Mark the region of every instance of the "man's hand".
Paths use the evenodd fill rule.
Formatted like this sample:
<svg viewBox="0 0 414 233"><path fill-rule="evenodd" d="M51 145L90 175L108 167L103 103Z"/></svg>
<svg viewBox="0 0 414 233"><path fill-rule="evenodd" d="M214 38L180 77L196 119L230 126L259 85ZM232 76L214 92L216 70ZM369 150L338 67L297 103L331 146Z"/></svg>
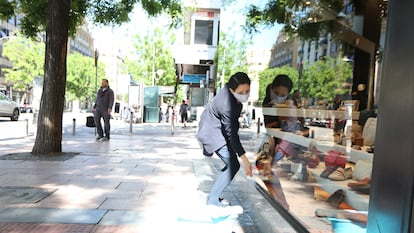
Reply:
<svg viewBox="0 0 414 233"><path fill-rule="evenodd" d="M112 109L108 109L108 114L111 114Z"/></svg>
<svg viewBox="0 0 414 233"><path fill-rule="evenodd" d="M247 158L245 154L241 156L240 157L240 158L242 162L244 170L246 174L246 175L251 177L253 176L252 172L252 168L251 164Z"/></svg>
<svg viewBox="0 0 414 233"><path fill-rule="evenodd" d="M96 112L96 108L94 108L93 107L92 112Z"/></svg>

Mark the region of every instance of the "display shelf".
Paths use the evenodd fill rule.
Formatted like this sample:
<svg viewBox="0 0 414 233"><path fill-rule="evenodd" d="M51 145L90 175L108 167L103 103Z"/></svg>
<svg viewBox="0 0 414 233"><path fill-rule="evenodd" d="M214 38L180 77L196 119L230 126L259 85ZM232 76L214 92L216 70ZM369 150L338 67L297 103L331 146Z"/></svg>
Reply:
<svg viewBox="0 0 414 233"><path fill-rule="evenodd" d="M351 111L328 110L312 109L282 108L264 107L262 110L264 115L276 116L291 117L315 118L322 119L329 119L348 120L352 119L353 120L358 120L360 114L358 111L354 111L350 110Z"/></svg>
<svg viewBox="0 0 414 233"><path fill-rule="evenodd" d="M322 164L315 168L308 168L315 180L322 189L331 194L340 189L344 190L345 194L345 202L354 208L359 211L368 211L369 205L369 195L358 194L357 192L351 190L347 185L348 183L353 182L357 182L357 181L350 179L343 181L333 181L329 179L320 177L320 175L324 169Z"/></svg>
<svg viewBox="0 0 414 233"><path fill-rule="evenodd" d="M267 128L267 133L272 136L303 146L308 147L311 142L315 145L318 150L325 153L331 150L342 152L349 156L349 161L355 163L359 160L367 160L372 162L373 158L373 154L361 150L357 150L350 148L345 147L347 146L338 145L331 141L326 141L315 138L308 138L294 133L282 131L280 128Z"/></svg>

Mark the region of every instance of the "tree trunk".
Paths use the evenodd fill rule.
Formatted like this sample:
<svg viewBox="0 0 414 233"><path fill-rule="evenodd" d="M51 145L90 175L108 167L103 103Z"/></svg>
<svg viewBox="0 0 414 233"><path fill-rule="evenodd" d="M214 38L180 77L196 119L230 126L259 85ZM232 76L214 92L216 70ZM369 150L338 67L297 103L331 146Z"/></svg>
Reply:
<svg viewBox="0 0 414 233"><path fill-rule="evenodd" d="M67 48L70 6L71 0L48 0L48 5L46 23L46 35L45 74L43 88L38 119L38 124L36 138L34 146L32 150L32 154L49 154L53 152L62 152L62 122L64 103L66 80L66 66Z"/></svg>

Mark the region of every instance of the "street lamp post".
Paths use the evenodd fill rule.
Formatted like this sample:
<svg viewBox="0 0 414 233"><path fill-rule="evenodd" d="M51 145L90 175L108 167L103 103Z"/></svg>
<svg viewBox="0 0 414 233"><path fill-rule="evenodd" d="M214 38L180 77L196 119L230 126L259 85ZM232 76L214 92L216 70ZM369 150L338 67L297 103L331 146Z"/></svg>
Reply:
<svg viewBox="0 0 414 233"><path fill-rule="evenodd" d="M98 78L98 65L99 53L97 49L95 49L94 57L95 59L96 77L95 84L95 90L97 90L98 80L97 82Z"/></svg>
<svg viewBox="0 0 414 233"><path fill-rule="evenodd" d="M94 57L95 59L96 77L95 75L95 91L97 91L98 87L97 88L98 84L98 63L99 53L97 49L95 49ZM95 126L95 137L97 133L97 128Z"/></svg>

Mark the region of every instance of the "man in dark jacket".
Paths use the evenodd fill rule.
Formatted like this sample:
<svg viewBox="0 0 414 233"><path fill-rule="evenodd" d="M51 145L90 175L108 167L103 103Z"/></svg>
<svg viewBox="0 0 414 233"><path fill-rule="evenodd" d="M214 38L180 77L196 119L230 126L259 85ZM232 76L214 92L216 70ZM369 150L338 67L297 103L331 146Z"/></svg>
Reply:
<svg viewBox="0 0 414 233"><path fill-rule="evenodd" d="M96 141L105 141L110 139L110 115L114 102L114 94L113 90L109 87L108 80L103 78L101 88L99 89L97 94L96 99L93 110L95 114L95 122L97 129L98 136ZM105 132L105 136L102 128L101 121L102 117L104 121Z"/></svg>
<svg viewBox="0 0 414 233"><path fill-rule="evenodd" d="M247 175L252 176L252 172L250 163L245 154L245 150L241 144L238 133L239 129L239 118L242 108L242 103L247 101L249 97L250 85L250 80L246 73L238 72L231 77L229 81L219 93L209 103L201 116L197 138L203 146L203 151L206 156L210 156L215 152L225 164L224 168L219 171L217 177L211 190L207 202L208 205L223 206L221 194L230 183L240 168L239 157L243 164L244 169Z"/></svg>

